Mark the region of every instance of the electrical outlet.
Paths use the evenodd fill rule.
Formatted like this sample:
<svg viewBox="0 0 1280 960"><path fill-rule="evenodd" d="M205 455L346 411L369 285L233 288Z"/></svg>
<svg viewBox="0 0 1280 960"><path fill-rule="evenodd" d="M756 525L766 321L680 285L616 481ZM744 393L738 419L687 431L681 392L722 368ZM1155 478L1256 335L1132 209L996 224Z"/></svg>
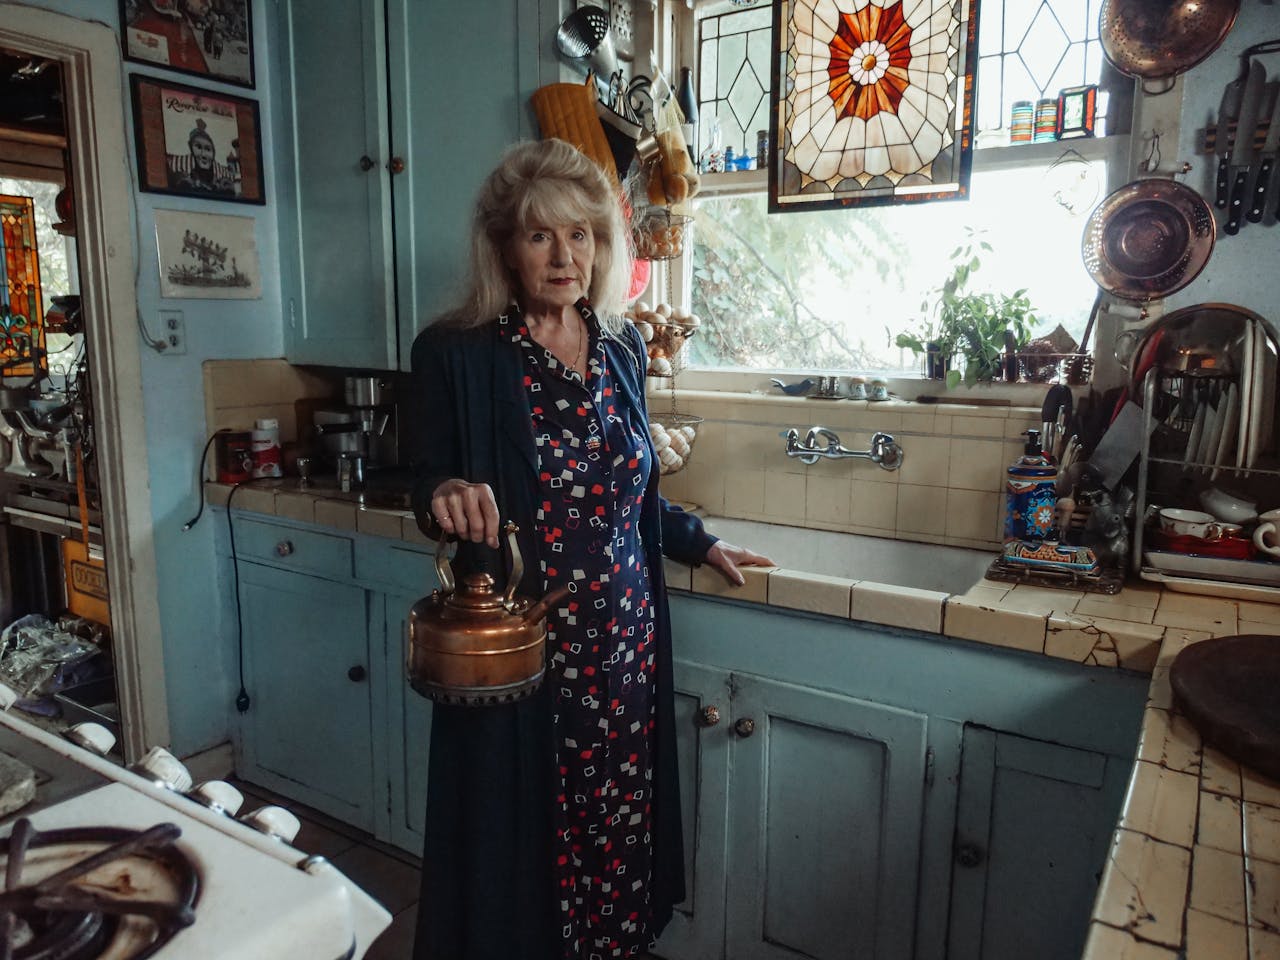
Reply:
<svg viewBox="0 0 1280 960"><path fill-rule="evenodd" d="M181 311L169 310L161 310L160 317L162 331L161 338L166 345L164 354L185 354L187 350L187 345L184 319Z"/></svg>

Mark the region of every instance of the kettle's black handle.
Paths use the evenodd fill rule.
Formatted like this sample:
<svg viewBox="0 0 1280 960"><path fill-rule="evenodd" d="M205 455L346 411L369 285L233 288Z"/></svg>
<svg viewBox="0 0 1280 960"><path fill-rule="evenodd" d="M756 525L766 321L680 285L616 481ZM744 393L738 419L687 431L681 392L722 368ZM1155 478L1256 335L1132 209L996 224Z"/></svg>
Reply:
<svg viewBox="0 0 1280 960"><path fill-rule="evenodd" d="M502 524L502 532L507 535L510 554L510 566L508 572L507 585L503 598L503 604L509 611L515 603L515 593L524 573L524 562L515 536L519 531L519 526L510 520ZM454 591L456 584L446 548L450 540L460 540L455 534L447 533L442 530L435 552L435 565L442 592L448 594Z"/></svg>

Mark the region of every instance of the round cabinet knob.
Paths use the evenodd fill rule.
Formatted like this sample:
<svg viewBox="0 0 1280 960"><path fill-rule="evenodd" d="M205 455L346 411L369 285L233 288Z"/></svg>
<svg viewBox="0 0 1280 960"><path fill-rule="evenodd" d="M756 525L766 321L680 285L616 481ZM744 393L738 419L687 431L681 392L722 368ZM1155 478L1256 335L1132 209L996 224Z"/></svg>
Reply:
<svg viewBox="0 0 1280 960"><path fill-rule="evenodd" d="M287 557L291 555L296 551L292 541L282 540L275 545L275 551L278 556L283 557Z"/></svg>
<svg viewBox="0 0 1280 960"><path fill-rule="evenodd" d="M399 157L392 157L388 164L388 168L393 175L403 173L406 167L406 164L403 158Z"/></svg>
<svg viewBox="0 0 1280 960"><path fill-rule="evenodd" d="M742 737L749 737L755 732L755 721L748 717L739 719L735 723L734 728L737 734Z"/></svg>
<svg viewBox="0 0 1280 960"><path fill-rule="evenodd" d="M64 731L64 736L71 742L100 756L106 756L116 743L116 737L103 725L92 722L79 722Z"/></svg>
<svg viewBox="0 0 1280 960"><path fill-rule="evenodd" d="M367 671L365 667L361 665L356 665L349 668L347 675L350 680L354 682L361 682L365 680L367 676Z"/></svg>
<svg viewBox="0 0 1280 960"><path fill-rule="evenodd" d="M359 161L360 168L363 172L367 172L373 169L376 165L372 158L367 155L362 155Z"/></svg>
<svg viewBox="0 0 1280 960"><path fill-rule="evenodd" d="M955 852L955 860L961 867L972 868L981 864L985 858L985 851L976 845L966 843L957 845Z"/></svg>
<svg viewBox="0 0 1280 960"><path fill-rule="evenodd" d="M720 709L714 705L708 705L702 709L699 718L700 725L704 727L709 727L717 725L721 718Z"/></svg>
<svg viewBox="0 0 1280 960"><path fill-rule="evenodd" d="M243 794L229 783L219 780L201 782L187 796L214 812L234 816L242 806L244 799Z"/></svg>
<svg viewBox="0 0 1280 960"><path fill-rule="evenodd" d="M166 749L157 746L152 748L143 758L129 768L134 772L160 786L185 794L193 787L193 777L180 761Z"/></svg>
<svg viewBox="0 0 1280 960"><path fill-rule="evenodd" d="M256 809L242 817L241 821L262 833L280 840L285 843L291 843L301 828L301 823L298 818L283 807L268 805Z"/></svg>

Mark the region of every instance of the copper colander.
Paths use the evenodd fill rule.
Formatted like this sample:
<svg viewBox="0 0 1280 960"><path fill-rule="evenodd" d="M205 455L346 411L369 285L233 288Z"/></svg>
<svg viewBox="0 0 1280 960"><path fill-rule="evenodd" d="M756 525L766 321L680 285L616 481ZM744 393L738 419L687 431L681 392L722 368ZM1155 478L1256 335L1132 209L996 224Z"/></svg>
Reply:
<svg viewBox="0 0 1280 960"><path fill-rule="evenodd" d="M1081 251L1086 269L1102 289L1121 298L1144 301L1166 296L1189 284L1205 267L1215 242L1215 225L1210 207L1195 190L1179 182L1161 177L1136 180L1113 192L1096 207L1085 226Z"/></svg>
<svg viewBox="0 0 1280 960"><path fill-rule="evenodd" d="M1144 79L1170 78L1190 69L1210 55L1222 42L1234 23L1240 7L1240 0L1103 0L1099 22L1099 37L1105 57L1123 74Z"/></svg>

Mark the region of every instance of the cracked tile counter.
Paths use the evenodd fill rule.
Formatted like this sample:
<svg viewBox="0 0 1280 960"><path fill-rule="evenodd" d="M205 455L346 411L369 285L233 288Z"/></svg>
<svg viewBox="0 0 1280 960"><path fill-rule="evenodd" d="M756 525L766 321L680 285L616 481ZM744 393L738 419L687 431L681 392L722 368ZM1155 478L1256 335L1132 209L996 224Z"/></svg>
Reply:
<svg viewBox="0 0 1280 960"><path fill-rule="evenodd" d="M713 569L664 562L670 589L913 629L1108 668L1122 668L1150 674L1152 678L1133 771L1094 906L1084 960L1280 960L1280 784L1266 779L1201 743L1198 733L1173 707L1168 666L1181 648L1211 637L1238 634L1280 634L1280 605L1169 592L1154 584L1134 582L1112 596L983 580L957 595L776 568L745 568L746 585L732 589ZM236 496L235 508L425 544L410 511L369 507L275 481L244 486ZM210 505L225 506L229 487L209 482L205 491Z"/></svg>

